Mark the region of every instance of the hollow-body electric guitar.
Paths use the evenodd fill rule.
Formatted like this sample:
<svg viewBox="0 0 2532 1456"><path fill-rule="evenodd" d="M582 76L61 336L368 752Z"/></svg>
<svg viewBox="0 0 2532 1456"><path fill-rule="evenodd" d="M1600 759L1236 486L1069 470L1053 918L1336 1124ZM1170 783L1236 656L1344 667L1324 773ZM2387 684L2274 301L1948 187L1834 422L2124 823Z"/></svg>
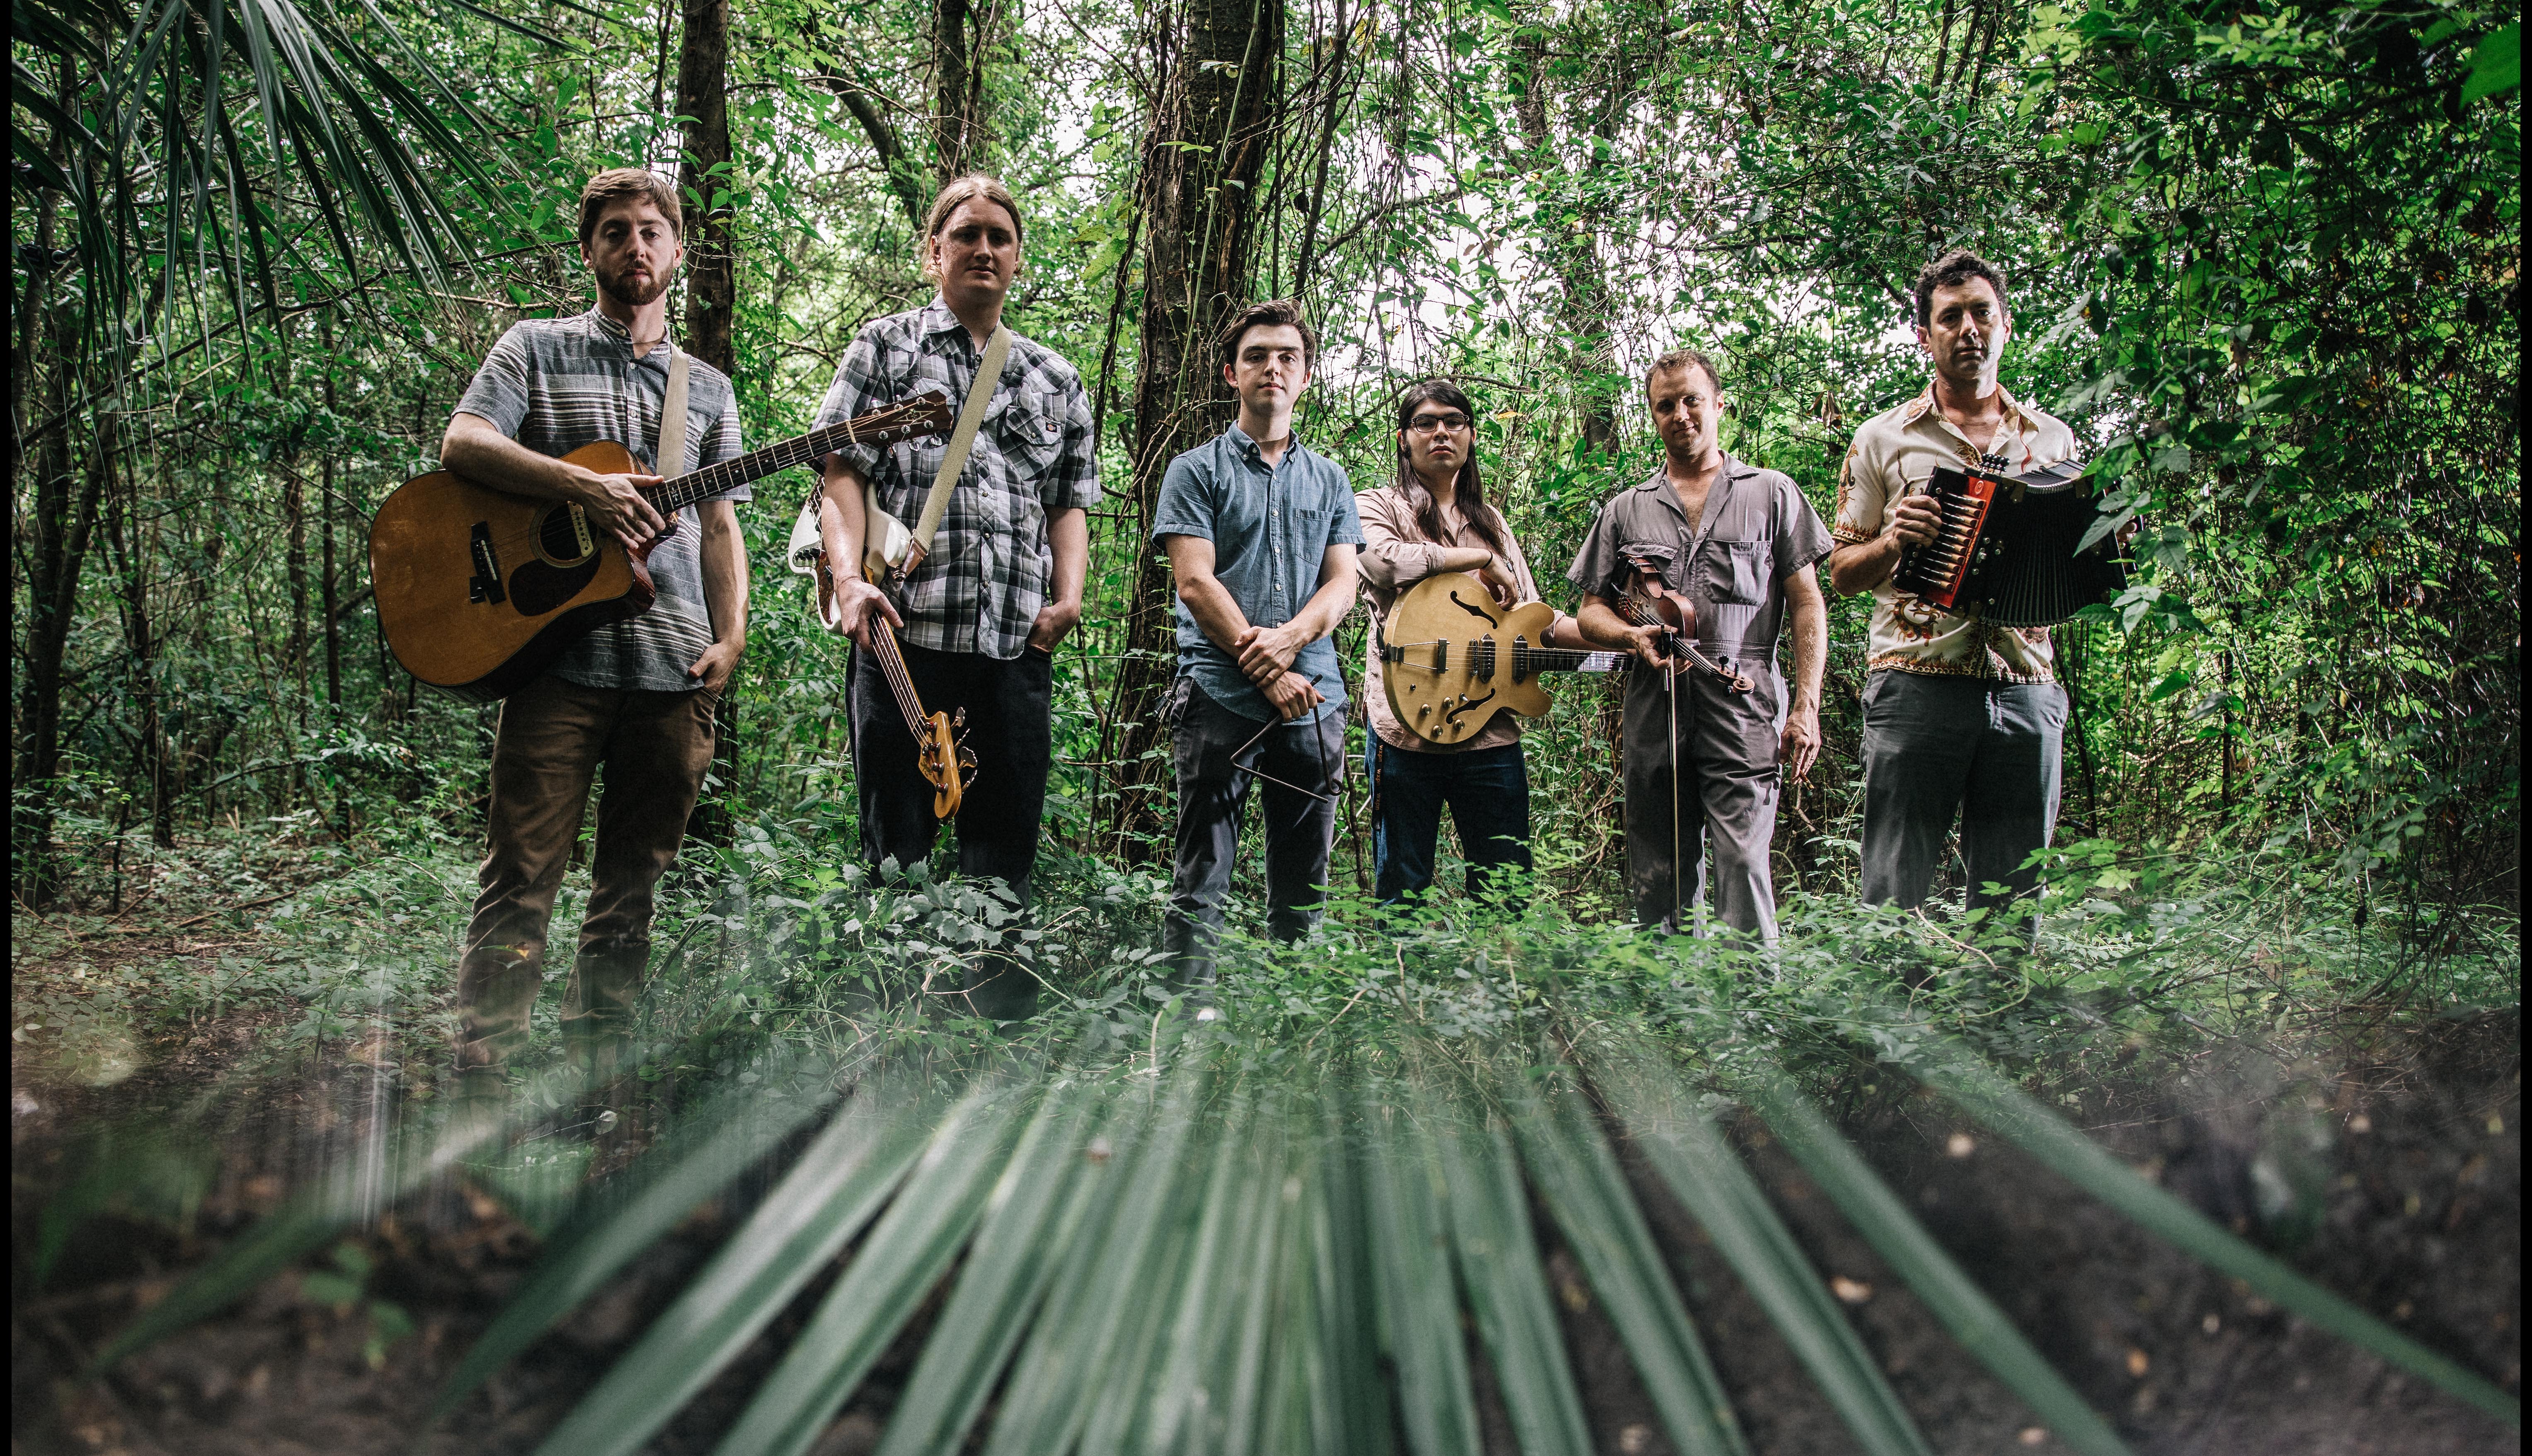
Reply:
<svg viewBox="0 0 2532 1456"><path fill-rule="evenodd" d="M500 492L441 470L407 480L380 506L371 532L371 562L381 628L398 661L421 682L465 701L488 701L528 684L571 641L604 624L647 611L657 596L645 560L657 541L634 553L596 527L577 503ZM813 462L850 443L882 445L948 430L953 418L946 398L927 396L785 440L650 486L644 493L674 530L679 509L777 472ZM602 440L571 451L562 459L604 475L644 473L629 448Z"/></svg>
<svg viewBox="0 0 2532 1456"><path fill-rule="evenodd" d="M1474 575L1445 572L1423 580L1402 595L1388 615L1379 648L1385 688L1396 720L1421 739L1441 746L1466 742L1503 709L1535 718L1553 705L1538 675L1548 672L1625 672L1633 660L1626 652L1553 648L1542 644L1557 612L1543 601L1501 607ZM1618 609L1639 623L1662 630L1664 654L1713 675L1740 691L1749 691L1749 679L1716 666L1630 596Z"/></svg>

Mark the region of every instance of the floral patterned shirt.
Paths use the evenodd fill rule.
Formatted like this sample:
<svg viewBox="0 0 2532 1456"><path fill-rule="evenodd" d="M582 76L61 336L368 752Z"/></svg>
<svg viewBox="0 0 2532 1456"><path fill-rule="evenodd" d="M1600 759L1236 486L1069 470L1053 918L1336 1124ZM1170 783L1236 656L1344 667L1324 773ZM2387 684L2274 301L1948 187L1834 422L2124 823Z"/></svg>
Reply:
<svg viewBox="0 0 2532 1456"><path fill-rule="evenodd" d="M1975 465L1982 454L1999 454L2017 473L2068 459L2076 453L2076 440L2067 424L2001 392L2006 413L1991 442L1975 442L1937 410L1930 385L1915 399L1869 420L1858 428L1843 462L1831 534L1839 545L1868 543L1888 529L1898 499L1925 486L1935 468ZM2022 684L2054 682L2051 646L2047 628L2004 628L1982 621L1976 611L1963 615L1936 608L1886 580L1873 589L1868 669L1979 678Z"/></svg>

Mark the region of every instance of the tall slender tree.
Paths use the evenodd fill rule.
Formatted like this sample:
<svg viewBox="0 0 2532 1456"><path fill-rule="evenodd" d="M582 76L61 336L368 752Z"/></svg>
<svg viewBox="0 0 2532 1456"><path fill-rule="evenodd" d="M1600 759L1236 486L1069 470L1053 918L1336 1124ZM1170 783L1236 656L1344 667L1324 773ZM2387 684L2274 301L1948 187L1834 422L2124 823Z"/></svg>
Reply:
<svg viewBox="0 0 2532 1456"><path fill-rule="evenodd" d="M1131 852L1159 828L1158 795L1147 792L1162 770L1143 754L1165 740L1156 709L1171 673L1174 590L1167 563L1146 541L1163 475L1171 458L1204 439L1225 421L1230 395L1221 382L1213 343L1226 317L1248 301L1258 220L1249 198L1259 195L1275 127L1286 13L1284 0L1184 0L1154 32L1153 72L1166 78L1149 129L1140 174L1145 243L1127 522L1138 560L1128 611L1125 662L1116 684L1103 759L1120 766L1115 826Z"/></svg>

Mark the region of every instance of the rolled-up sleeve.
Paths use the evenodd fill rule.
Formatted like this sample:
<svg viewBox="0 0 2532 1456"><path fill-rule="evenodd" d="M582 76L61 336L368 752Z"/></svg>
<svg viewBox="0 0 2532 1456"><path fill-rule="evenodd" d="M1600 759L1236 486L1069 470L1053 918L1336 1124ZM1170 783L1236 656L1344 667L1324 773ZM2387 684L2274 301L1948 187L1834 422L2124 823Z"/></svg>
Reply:
<svg viewBox="0 0 2532 1456"><path fill-rule="evenodd" d="M1624 566L1620 551L1624 543L1615 520L1618 502L1614 500L1604 505L1579 550L1567 576L1569 583L1581 591L1612 601L1625 594Z"/></svg>
<svg viewBox="0 0 2532 1456"><path fill-rule="evenodd" d="M1099 479L1094 417L1086 391L1078 377L1066 370L1061 406L1063 420L1063 442L1059 456L1040 492L1043 509L1090 508L1098 504L1102 496Z"/></svg>
<svg viewBox="0 0 2532 1456"><path fill-rule="evenodd" d="M494 344L455 408L454 413L472 414L492 422L502 433L515 439L529 410L530 348L524 325L514 325Z"/></svg>
<svg viewBox="0 0 2532 1456"><path fill-rule="evenodd" d="M1408 538L1405 524L1399 519L1406 507L1389 490L1374 490L1354 497L1364 543L1357 565L1367 585L1385 593L1400 589L1440 571L1441 546Z"/></svg>
<svg viewBox="0 0 2532 1456"><path fill-rule="evenodd" d="M1779 494L1778 520L1779 528L1774 545L1774 566L1778 581L1784 580L1827 556L1834 543L1814 509L1790 477L1779 476L1776 483Z"/></svg>
<svg viewBox="0 0 2532 1456"><path fill-rule="evenodd" d="M1176 458L1169 465L1156 502L1151 536L1156 541L1170 534L1187 535L1211 541L1215 538L1215 505L1211 498L1210 473L1199 469L1193 458L1200 452L1190 451Z"/></svg>
<svg viewBox="0 0 2532 1456"><path fill-rule="evenodd" d="M1842 463L1831 532L1834 542L1844 544L1862 544L1876 538L1883 529L1886 501L1881 470L1868 456L1868 442L1858 433Z"/></svg>

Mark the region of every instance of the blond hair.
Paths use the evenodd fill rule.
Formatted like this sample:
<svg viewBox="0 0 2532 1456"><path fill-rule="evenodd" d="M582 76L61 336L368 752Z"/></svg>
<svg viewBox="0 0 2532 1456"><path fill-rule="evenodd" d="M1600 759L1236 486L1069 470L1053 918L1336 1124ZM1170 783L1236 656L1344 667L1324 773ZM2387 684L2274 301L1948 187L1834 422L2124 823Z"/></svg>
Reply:
<svg viewBox="0 0 2532 1456"><path fill-rule="evenodd" d="M946 184L936 197L927 215L921 252L922 276L933 278L932 245L940 236L952 214L964 203L981 200L1000 206L1010 217L1016 238L1024 241L1025 227L1015 200L1006 186L998 179L982 174L967 174Z"/></svg>

